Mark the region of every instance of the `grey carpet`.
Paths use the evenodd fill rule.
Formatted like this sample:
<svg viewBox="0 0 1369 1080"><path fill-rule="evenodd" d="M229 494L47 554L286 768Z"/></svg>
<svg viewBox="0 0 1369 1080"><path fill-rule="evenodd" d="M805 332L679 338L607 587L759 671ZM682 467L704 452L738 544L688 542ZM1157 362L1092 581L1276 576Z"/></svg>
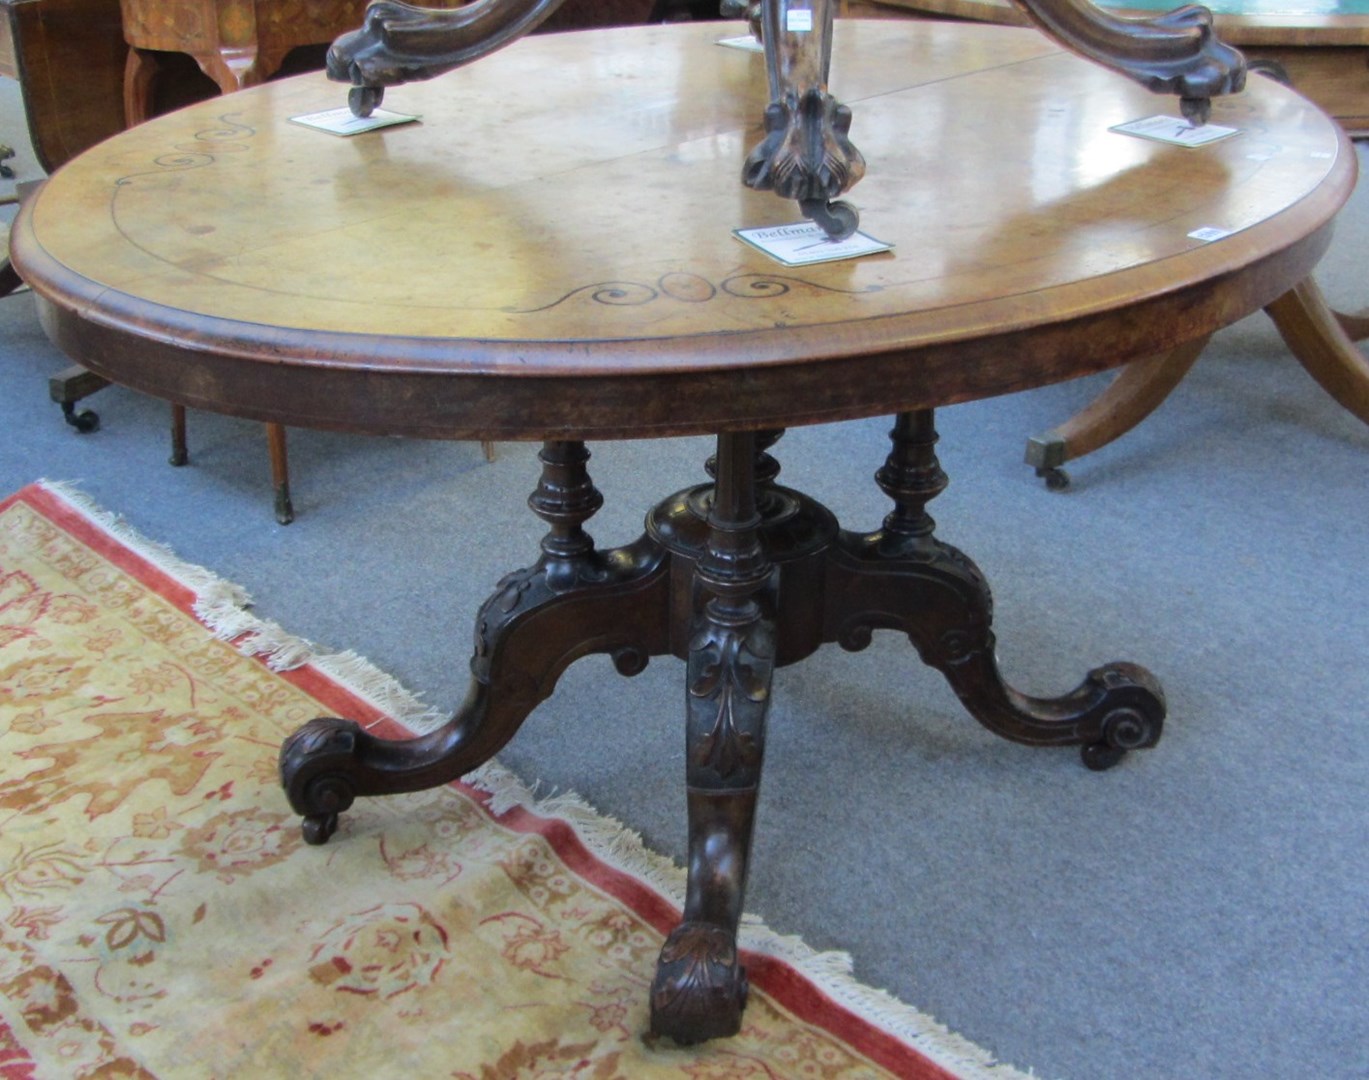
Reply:
<svg viewBox="0 0 1369 1080"><path fill-rule="evenodd" d="M1171 714L1161 745L1102 775L1084 770L1075 751L1029 749L996 739L963 713L949 689L893 634L855 656L831 648L778 675L748 906L777 930L853 954L857 978L895 993L1008 1062L1047 1078L1348 1078L1369 1076L1368 832L1369 430L1329 399L1288 355L1268 319L1259 314L1221 333L1175 395L1138 431L1071 468L1072 490L1049 494L1021 462L1024 439L1068 417L1102 385L1098 378L941 411L942 458L953 485L932 507L943 536L976 558L994 587L1002 667L1022 690L1060 694L1098 662L1130 658L1155 670L1166 686ZM523 505L536 476L533 446L508 444L486 465L477 446L290 432L297 522L274 524L262 427L227 417L191 414L191 466L167 467L167 406L114 387L89 400L104 421L98 434L76 435L46 398L46 378L65 364L38 328L30 295L0 300L0 492L46 477L71 482L150 537L252 591L259 613L329 649L355 649L433 703L455 703L463 694L473 611L502 573L532 559L542 527ZM527 780L578 793L678 859L684 847L682 664L665 659L629 681L595 658L574 666L501 757ZM825 499L849 527L875 527L887 508L869 478L886 453L886 420L792 430L779 446L785 481ZM706 440L593 445L592 469L608 503L589 528L603 545L629 541L655 497L700 479ZM1331 299L1347 309L1369 303L1364 261L1369 195L1356 194L1319 276ZM0 138L18 139L13 94L0 98ZM35 175L21 149L20 176Z"/></svg>

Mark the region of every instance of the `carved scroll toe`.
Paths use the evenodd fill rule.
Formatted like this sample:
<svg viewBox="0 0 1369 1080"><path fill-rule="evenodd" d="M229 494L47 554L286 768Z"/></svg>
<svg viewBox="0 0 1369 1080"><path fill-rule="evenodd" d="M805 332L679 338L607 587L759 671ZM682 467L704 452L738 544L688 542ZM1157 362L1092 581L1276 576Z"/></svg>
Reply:
<svg viewBox="0 0 1369 1080"><path fill-rule="evenodd" d="M1099 738L1082 746L1081 755L1085 765L1093 771L1102 771L1118 764L1129 750L1149 748L1157 744L1162 732L1166 708L1163 692L1153 674L1135 664L1119 662L1095 670L1089 674L1086 683L1100 689L1102 697L1095 711L1099 718L1095 730Z"/></svg>
<svg viewBox="0 0 1369 1080"><path fill-rule="evenodd" d="M678 1043L686 1045L737 1034L749 991L744 968L740 967L734 935L719 927L705 922L684 922L670 934L661 952L650 998L650 1026L653 1034L668 1036Z"/></svg>
<svg viewBox="0 0 1369 1080"><path fill-rule="evenodd" d="M357 788L347 774L355 769L358 743L365 736L356 722L334 718L318 718L302 726L282 746L279 764L281 780L292 809L303 817L303 838L310 844L323 844L336 830L338 815L352 805Z"/></svg>

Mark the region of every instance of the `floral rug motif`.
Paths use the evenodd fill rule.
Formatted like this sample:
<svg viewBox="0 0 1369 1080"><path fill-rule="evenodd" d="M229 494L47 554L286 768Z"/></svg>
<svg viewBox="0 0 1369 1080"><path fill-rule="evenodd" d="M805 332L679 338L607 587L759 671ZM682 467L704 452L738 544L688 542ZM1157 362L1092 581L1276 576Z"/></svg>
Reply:
<svg viewBox="0 0 1369 1080"><path fill-rule="evenodd" d="M647 1036L647 992L664 935L677 919L682 874L573 798L541 804L497 765L443 789L358 803L326 847L308 848L279 787L275 758L284 735L316 715L346 715L394 737L422 710L387 678L353 656L324 657L247 613L241 591L177 560L58 486L33 485L0 503L0 1080L91 1077L422 1078L724 1078L1019 1077L920 1014L850 979L839 956L818 955L749 921L741 938L753 990L740 1036L686 1049Z"/></svg>

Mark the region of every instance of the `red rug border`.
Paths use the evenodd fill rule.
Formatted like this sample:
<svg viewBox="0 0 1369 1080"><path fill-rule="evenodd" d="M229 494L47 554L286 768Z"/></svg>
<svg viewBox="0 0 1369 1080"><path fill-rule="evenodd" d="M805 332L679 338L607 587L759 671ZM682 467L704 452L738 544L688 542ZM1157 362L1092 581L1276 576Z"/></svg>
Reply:
<svg viewBox="0 0 1369 1080"><path fill-rule="evenodd" d="M833 999L788 962L749 950L742 950L748 979L803 1022L829 1031L878 1065L908 1080L956 1080L956 1075L910 1045ZM627 872L611 866L588 849L570 824L561 819L543 817L519 805L497 816L489 810L490 795L460 780L452 784L477 801L490 819L521 833L541 835L577 875L625 904L664 935L680 920L679 909L654 889ZM132 549L52 489L33 483L0 501L0 512L21 501L195 620L195 591ZM358 696L310 663L288 671L273 672L335 712L393 739L411 737L413 733L401 723ZM265 667L264 658L253 658Z"/></svg>

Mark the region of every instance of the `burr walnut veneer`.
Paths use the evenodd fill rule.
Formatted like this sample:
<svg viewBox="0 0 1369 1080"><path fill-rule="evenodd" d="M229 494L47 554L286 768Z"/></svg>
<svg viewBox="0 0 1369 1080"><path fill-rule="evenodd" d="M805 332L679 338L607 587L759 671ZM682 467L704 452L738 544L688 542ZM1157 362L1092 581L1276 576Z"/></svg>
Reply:
<svg viewBox="0 0 1369 1080"><path fill-rule="evenodd" d="M438 79L390 89L385 105L424 119L345 140L291 123L288 117L340 105L338 86L304 75L161 117L87 152L50 180L17 221L14 253L54 340L101 374L163 398L271 422L421 437L542 440L541 474L529 503L548 529L533 563L504 577L477 615L469 695L446 727L406 743L383 742L343 718L306 724L282 749L282 780L311 840L322 843L355 797L429 787L468 772L497 752L575 658L605 652L627 676L658 655L685 660L690 879L682 925L667 939L651 994L653 1029L687 1042L736 1031L747 991L736 944L772 673L828 643L859 650L882 628L907 634L922 660L944 674L974 718L1022 744L1079 746L1098 769L1160 738L1165 701L1153 677L1131 662L1106 663L1058 699L1031 698L1005 684L996 667L988 586L969 557L937 538L927 505L947 483L934 452L933 408L1065 379L1182 346L1274 301L1309 276L1355 178L1354 156L1339 128L1301 97L1265 79L1213 104L1213 119L1242 134L1199 150L1118 135L1108 127L1172 107L1027 30L874 20L838 24L833 66L869 168L855 195L866 231L896 246L890 254L800 268L782 267L733 238L733 227L788 224L796 208L737 182L769 94L762 56L713 43L741 26L682 25L535 37ZM816 500L780 484L774 444L785 426L891 414L890 454L870 466L891 510L873 531L846 531ZM599 549L584 528L602 501L588 474L586 440L716 434L710 477L650 509L642 538L622 548Z"/></svg>

